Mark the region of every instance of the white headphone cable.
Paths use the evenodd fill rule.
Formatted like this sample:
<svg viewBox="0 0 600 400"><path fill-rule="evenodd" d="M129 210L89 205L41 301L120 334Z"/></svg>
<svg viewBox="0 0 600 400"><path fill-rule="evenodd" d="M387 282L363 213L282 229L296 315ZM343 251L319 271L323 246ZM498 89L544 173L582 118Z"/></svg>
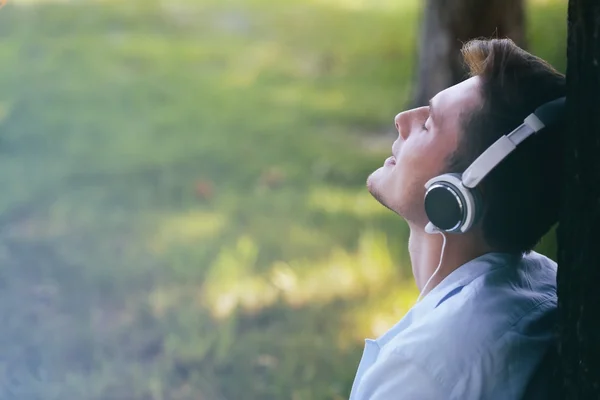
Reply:
<svg viewBox="0 0 600 400"><path fill-rule="evenodd" d="M440 259L439 263L436 269L428 280L423 288L420 293L417 299L417 303L421 300L428 286L434 277L439 271L441 267L443 260L444 253L446 244L446 238L445 233L436 229L433 233L437 233L441 234L443 238L443 242L441 250Z"/></svg>

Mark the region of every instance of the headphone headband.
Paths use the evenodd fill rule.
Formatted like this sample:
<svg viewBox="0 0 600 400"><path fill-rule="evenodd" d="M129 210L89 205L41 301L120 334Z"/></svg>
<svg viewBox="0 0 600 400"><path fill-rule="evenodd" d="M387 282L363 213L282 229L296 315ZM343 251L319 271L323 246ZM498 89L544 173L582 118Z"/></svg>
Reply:
<svg viewBox="0 0 600 400"><path fill-rule="evenodd" d="M467 188L474 188L503 160L516 149L519 144L532 135L540 131L547 126L555 125L563 116L565 96L544 104L539 107L525 119L523 124L522 124L507 135L501 137L478 157L463 173L462 182Z"/></svg>
<svg viewBox="0 0 600 400"><path fill-rule="evenodd" d="M523 142L524 140L548 126L552 126L564 119L565 96L541 105L534 112L527 116L521 125L508 134L501 137L488 148L467 168L463 174L446 174L433 178L426 183L425 210L430 221L428 225L429 231L433 231L431 225L442 231L451 232L467 232L476 221L478 216L481 212L481 201L476 188L484 178Z"/></svg>

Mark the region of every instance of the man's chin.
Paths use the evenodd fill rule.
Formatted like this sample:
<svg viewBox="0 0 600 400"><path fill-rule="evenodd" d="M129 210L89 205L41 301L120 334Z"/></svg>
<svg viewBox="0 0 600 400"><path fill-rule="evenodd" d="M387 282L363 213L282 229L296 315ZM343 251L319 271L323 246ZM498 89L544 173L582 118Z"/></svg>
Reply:
<svg viewBox="0 0 600 400"><path fill-rule="evenodd" d="M377 173L380 170L376 170L378 171L375 171L369 175L366 181L366 186L368 190L371 194L375 196L374 193L377 189L378 178Z"/></svg>
<svg viewBox="0 0 600 400"><path fill-rule="evenodd" d="M367 179L366 185L369 192L376 200L386 207L390 208L385 201L382 193L383 183L381 178L380 173L381 168L371 174Z"/></svg>

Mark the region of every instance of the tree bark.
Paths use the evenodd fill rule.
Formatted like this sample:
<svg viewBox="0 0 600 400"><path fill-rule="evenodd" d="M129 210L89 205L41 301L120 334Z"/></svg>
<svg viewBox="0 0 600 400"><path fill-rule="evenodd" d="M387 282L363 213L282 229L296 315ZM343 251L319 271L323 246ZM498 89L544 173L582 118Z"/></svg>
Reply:
<svg viewBox="0 0 600 400"><path fill-rule="evenodd" d="M558 230L558 306L560 335L559 344L560 367L562 378L562 398L573 400L600 399L600 287L600 256L597 238L594 234L600 222L600 3L596 0L570 0L568 11L567 92L567 111L568 124L564 152L565 177L562 187L563 203Z"/></svg>
<svg viewBox="0 0 600 400"><path fill-rule="evenodd" d="M469 40L480 37L496 37L501 38L508 37L521 47L525 49L525 16L523 0L426 0L424 20L423 20L417 76L417 82L412 101L414 107L426 105L431 97L440 91L463 80L466 76L460 53L461 46Z"/></svg>

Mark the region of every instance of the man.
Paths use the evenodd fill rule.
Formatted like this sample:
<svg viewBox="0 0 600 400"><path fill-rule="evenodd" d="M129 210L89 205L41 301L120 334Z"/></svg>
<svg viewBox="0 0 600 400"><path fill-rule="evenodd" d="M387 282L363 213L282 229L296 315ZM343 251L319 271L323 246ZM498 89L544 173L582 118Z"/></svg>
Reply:
<svg viewBox="0 0 600 400"><path fill-rule="evenodd" d="M445 173L462 173L484 151L499 138L511 132L540 105L565 95L565 78L544 61L518 48L512 41L495 39L470 41L462 49L463 57L471 72L470 78L437 94L427 106L400 113L394 120L399 136L392 146L392 157L366 181L369 191L379 202L404 218L410 227L409 249L414 276L422 297L400 322L377 340L368 340L351 391L351 400L496 399L547 398L542 389L547 386L552 368L546 361L554 341L554 321L556 306L556 263L532 250L542 236L557 222L561 168L560 162L562 125L550 127L524 141L478 185L484 209L474 226L465 233L428 234L425 229L429 221L424 207L425 185L430 179Z"/></svg>

